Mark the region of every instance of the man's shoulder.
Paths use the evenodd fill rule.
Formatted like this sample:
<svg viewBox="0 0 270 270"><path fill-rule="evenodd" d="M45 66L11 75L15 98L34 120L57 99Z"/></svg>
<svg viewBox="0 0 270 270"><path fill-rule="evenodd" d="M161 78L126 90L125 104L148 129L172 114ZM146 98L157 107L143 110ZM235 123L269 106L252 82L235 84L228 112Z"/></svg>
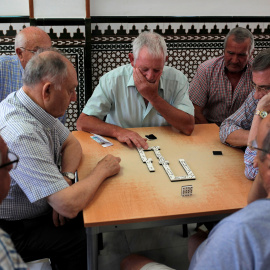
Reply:
<svg viewBox="0 0 270 270"><path fill-rule="evenodd" d="M173 67L168 66L164 66L163 73L163 78L167 78L172 79L181 80L186 77L181 71Z"/></svg>
<svg viewBox="0 0 270 270"><path fill-rule="evenodd" d="M0 63L1 65L5 65L18 64L19 61L17 55L4 55L4 54L0 56Z"/></svg>
<svg viewBox="0 0 270 270"><path fill-rule="evenodd" d="M224 56L220 56L218 57L209 59L204 62L200 64L200 67L206 69L211 69L209 70L216 68L218 66L222 66L224 62Z"/></svg>
<svg viewBox="0 0 270 270"><path fill-rule="evenodd" d="M242 209L231 215L225 219L219 224L225 227L228 226L225 224L229 222L235 224L239 224L240 227L252 225L252 226L257 223L261 223L262 217L265 221L266 222L270 222L270 212L268 211L270 206L270 199L261 199L253 202Z"/></svg>

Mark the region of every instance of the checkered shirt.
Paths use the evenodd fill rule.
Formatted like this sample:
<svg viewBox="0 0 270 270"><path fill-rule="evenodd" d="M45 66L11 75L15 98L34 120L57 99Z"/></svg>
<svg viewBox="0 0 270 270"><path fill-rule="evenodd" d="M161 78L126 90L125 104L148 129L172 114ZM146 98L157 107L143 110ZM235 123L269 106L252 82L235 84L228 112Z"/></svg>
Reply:
<svg viewBox="0 0 270 270"><path fill-rule="evenodd" d="M0 56L0 102L4 99L11 93L18 90L22 87L23 83L23 79L22 78L24 71L23 67L22 67L18 57L16 56L18 55L4 55ZM58 119L61 121L64 125L66 121L66 114Z"/></svg>
<svg viewBox="0 0 270 270"><path fill-rule="evenodd" d="M58 167L62 145L67 138L70 132L60 121L46 112L33 101L21 88L19 91L11 93L7 98L0 103L0 134L6 142L10 151L18 155L20 159L17 168L10 171L11 179L11 186L7 197L3 201L0 207L0 218L8 220L17 220L37 217L46 213L51 209L47 201L46 197L69 186L59 171Z"/></svg>
<svg viewBox="0 0 270 270"><path fill-rule="evenodd" d="M1 229L0 230L0 269L3 270L27 270L28 268L26 264L25 264L20 256L17 252L13 244L9 235Z"/></svg>
<svg viewBox="0 0 270 270"><path fill-rule="evenodd" d="M216 123L219 125L239 108L253 89L251 84L252 80L252 75L251 68L252 60L249 61L236 87L233 92L232 86L226 74L225 73L224 56L222 56L217 58L211 59L201 64L198 69L190 85L189 92L190 100L197 106L204 108L203 113L206 118L209 122Z"/></svg>
<svg viewBox="0 0 270 270"><path fill-rule="evenodd" d="M247 98L240 108L232 115L223 121L220 127L220 134L219 132L221 142L228 145L226 142L228 136L233 132L239 129L250 130L257 105L259 101L254 98L255 88L248 96Z"/></svg>
<svg viewBox="0 0 270 270"><path fill-rule="evenodd" d="M256 150L251 150L248 146L245 151L244 157L245 169L245 175L248 179L252 180L255 179L255 178L258 173L258 168L253 166L254 160L256 156L257 152Z"/></svg>

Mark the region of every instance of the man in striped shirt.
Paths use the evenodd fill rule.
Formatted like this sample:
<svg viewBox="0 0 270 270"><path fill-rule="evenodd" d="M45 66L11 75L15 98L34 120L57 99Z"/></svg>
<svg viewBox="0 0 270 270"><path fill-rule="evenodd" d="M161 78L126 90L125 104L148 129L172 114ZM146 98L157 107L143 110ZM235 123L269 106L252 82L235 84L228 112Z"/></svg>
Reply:
<svg viewBox="0 0 270 270"><path fill-rule="evenodd" d="M251 70L252 58L252 54L254 47L254 40L252 35L248 29L238 27L231 30L226 37L224 43L224 55L207 61L200 65L190 85L189 91L189 95L195 109L195 124L211 123L215 123L220 126L223 120L225 119L235 112L243 103L252 89Z"/></svg>

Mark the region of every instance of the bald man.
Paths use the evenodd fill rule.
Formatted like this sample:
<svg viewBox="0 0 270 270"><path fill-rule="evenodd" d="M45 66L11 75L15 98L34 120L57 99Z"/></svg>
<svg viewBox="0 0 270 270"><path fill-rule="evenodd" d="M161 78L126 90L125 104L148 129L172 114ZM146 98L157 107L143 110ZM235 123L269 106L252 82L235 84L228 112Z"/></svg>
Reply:
<svg viewBox="0 0 270 270"><path fill-rule="evenodd" d="M51 40L48 34L41 29L37 27L30 26L25 28L18 33L15 38L15 49L16 55L0 55L0 102L4 99L11 93L18 90L22 87L23 83L23 79L22 78L26 64L39 49L43 49L50 48L52 44ZM65 115L60 118L60 121L65 125Z"/></svg>

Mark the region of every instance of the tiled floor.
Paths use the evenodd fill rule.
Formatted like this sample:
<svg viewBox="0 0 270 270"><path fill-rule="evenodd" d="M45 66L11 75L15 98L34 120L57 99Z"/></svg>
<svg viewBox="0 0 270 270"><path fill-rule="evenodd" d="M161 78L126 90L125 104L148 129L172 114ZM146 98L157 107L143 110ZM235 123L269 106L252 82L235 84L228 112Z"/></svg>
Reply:
<svg viewBox="0 0 270 270"><path fill-rule="evenodd" d="M177 226L161 227L160 228L133 230L118 232L104 233L103 236L104 249L100 251L100 254L98 259L99 265L99 270L120 270L120 263L123 258L132 253L144 255L154 260L167 265L178 270L187 270L189 266L189 262L187 256L187 244L188 238L182 238L182 225ZM189 235L193 234L196 224L189 224L188 227Z"/></svg>

